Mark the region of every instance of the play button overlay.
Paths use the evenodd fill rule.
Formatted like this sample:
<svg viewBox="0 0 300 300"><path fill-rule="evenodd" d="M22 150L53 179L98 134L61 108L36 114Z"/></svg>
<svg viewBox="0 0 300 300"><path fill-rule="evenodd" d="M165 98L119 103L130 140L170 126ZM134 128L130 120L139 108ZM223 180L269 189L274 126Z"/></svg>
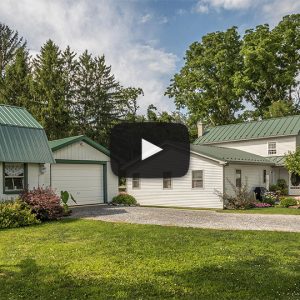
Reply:
<svg viewBox="0 0 300 300"><path fill-rule="evenodd" d="M181 177L185 175L189 169L190 153L190 147L188 130L184 125L175 123L151 122L143 123L122 123L117 125L112 129L110 137L110 147L111 165L113 173L120 177L134 177L138 172L139 178L162 178L164 173L168 172L173 177Z"/></svg>
<svg viewBox="0 0 300 300"><path fill-rule="evenodd" d="M151 143L144 139L142 139L142 160L144 160L157 153L163 150L163 149Z"/></svg>

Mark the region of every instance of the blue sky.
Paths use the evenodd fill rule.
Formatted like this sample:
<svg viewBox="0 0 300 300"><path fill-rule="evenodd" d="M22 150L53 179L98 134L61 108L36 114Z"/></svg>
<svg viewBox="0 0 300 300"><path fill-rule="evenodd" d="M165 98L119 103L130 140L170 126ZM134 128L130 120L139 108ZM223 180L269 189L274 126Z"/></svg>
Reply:
<svg viewBox="0 0 300 300"><path fill-rule="evenodd" d="M272 26L278 22L285 14L300 13L300 0L147 0L21 0L0 0L0 21L19 31L27 40L32 56L39 51L41 45L49 38L53 39L62 49L69 45L79 53L87 49L95 55L105 54L108 64L112 65L112 69L118 80L125 86L138 86L143 88L146 95L139 100L140 111L144 113L148 105L152 103L157 106L159 110L174 110L173 101L163 96L164 92L175 72L179 71L184 62L183 58L186 50L190 44L209 32L224 30L232 26L237 26L241 34L248 28L252 28L259 24L268 23Z"/></svg>

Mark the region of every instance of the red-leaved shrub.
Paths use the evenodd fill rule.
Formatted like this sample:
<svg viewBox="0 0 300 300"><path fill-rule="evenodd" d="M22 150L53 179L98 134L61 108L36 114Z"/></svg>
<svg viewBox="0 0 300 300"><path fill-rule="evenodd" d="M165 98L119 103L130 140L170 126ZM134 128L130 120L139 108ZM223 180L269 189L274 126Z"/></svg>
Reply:
<svg viewBox="0 0 300 300"><path fill-rule="evenodd" d="M63 208L60 204L60 197L49 187L43 188L45 187L39 187L32 190L25 190L20 194L20 198L32 208L32 212L36 214L37 218L43 221L49 220L53 220L59 218L63 216Z"/></svg>

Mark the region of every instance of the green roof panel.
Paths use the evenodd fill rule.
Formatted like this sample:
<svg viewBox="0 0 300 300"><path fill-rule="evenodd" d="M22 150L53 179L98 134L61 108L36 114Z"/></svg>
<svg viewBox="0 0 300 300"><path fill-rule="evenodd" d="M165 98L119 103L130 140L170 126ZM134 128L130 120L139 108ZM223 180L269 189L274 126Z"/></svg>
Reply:
<svg viewBox="0 0 300 300"><path fill-rule="evenodd" d="M247 152L240 150L229 148L220 147L208 145L191 145L191 151L223 162L234 163L259 164L274 165L274 162L271 161L264 157Z"/></svg>
<svg viewBox="0 0 300 300"><path fill-rule="evenodd" d="M272 162L277 166L284 166L285 158L284 156L272 156L268 157L264 157L267 159Z"/></svg>
<svg viewBox="0 0 300 300"><path fill-rule="evenodd" d="M0 125L16 126L30 128L36 128L43 129L43 128L33 117L26 109L19 107L12 106L6 105L0 105Z"/></svg>
<svg viewBox="0 0 300 300"><path fill-rule="evenodd" d="M285 136L298 135L300 131L300 115L291 116L278 118L268 119L259 121L255 121L235 124L225 125L209 128L205 131L203 136L199 137L193 144L210 144L224 142L265 138L280 136Z"/></svg>
<svg viewBox="0 0 300 300"><path fill-rule="evenodd" d="M49 148L47 137L43 128L25 109L17 107L2 105L0 105L0 162L13 162L36 163L55 163L50 146Z"/></svg>

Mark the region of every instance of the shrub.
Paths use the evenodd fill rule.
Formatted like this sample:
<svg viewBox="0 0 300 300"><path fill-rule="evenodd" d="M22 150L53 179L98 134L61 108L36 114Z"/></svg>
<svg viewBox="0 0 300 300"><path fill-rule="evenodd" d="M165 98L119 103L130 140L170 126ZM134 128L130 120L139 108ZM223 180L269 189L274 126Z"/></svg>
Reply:
<svg viewBox="0 0 300 300"><path fill-rule="evenodd" d="M276 184L273 184L269 186L269 191L272 192L276 192L280 189L279 188Z"/></svg>
<svg viewBox="0 0 300 300"><path fill-rule="evenodd" d="M277 185L279 192L280 190L280 195L287 195L288 191L288 186L285 179L278 179L277 181Z"/></svg>
<svg viewBox="0 0 300 300"><path fill-rule="evenodd" d="M54 191L50 188L39 187L32 190L26 190L22 192L20 196L22 200L28 204L32 209L32 210L36 215L38 219L44 221L57 219L63 216L63 212L64 212L63 208L60 204L60 197L56 195Z"/></svg>
<svg viewBox="0 0 300 300"><path fill-rule="evenodd" d="M274 206L277 199L277 195L275 193L271 192L268 192L264 194L263 197L263 202L266 203L271 204L269 205Z"/></svg>
<svg viewBox="0 0 300 300"><path fill-rule="evenodd" d="M283 207L287 207L297 205L297 200L295 198L289 197L284 197L286 198L282 198L280 202L280 205Z"/></svg>
<svg viewBox="0 0 300 300"><path fill-rule="evenodd" d="M221 193L217 192L218 195L223 201L225 208L230 209L246 209L251 208L255 206L255 195L252 190L251 192L248 188L247 184L241 186L243 187L240 188L236 187L232 182L228 180L228 181L232 188L233 192L232 194L230 193L224 192L226 193Z"/></svg>
<svg viewBox="0 0 300 300"><path fill-rule="evenodd" d="M18 200L14 200L16 201L8 201L0 203L0 227L1 229L6 228L12 228L25 226L32 225L40 223L41 222L37 219L35 214L33 214L31 209L27 204L22 201Z"/></svg>
<svg viewBox="0 0 300 300"><path fill-rule="evenodd" d="M112 204L116 204L131 205L137 205L137 201L136 200L133 196L128 194L124 192L121 192L119 195L115 196L112 200Z"/></svg>

